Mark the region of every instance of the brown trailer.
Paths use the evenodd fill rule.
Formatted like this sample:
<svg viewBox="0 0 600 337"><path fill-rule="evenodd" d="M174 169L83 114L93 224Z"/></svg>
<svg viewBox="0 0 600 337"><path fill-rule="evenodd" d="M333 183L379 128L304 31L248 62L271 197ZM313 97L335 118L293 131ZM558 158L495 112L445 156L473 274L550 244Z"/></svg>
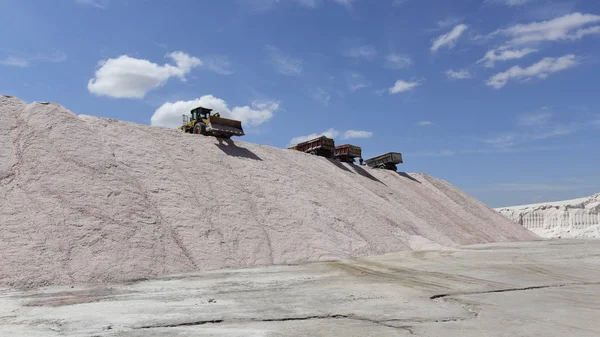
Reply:
<svg viewBox="0 0 600 337"><path fill-rule="evenodd" d="M334 156L337 159L343 162L354 163L356 158L362 158L362 150L360 147L348 144L343 144L345 145L336 146Z"/></svg>
<svg viewBox="0 0 600 337"><path fill-rule="evenodd" d="M315 155L317 155L329 158L333 158L334 153L335 149L335 144L333 139L328 138L323 136L304 142L298 144L292 148L299 151Z"/></svg>

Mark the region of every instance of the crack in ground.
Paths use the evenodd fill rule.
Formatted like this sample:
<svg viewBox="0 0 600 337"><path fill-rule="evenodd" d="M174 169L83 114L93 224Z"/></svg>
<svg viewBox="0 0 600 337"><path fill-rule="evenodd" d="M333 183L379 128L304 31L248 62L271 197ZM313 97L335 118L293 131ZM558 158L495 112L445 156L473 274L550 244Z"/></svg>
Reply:
<svg viewBox="0 0 600 337"><path fill-rule="evenodd" d="M411 335L415 334L411 326L397 326L385 323L388 322L399 321L397 320L392 320L380 321L352 315L334 314L328 315L315 315L299 317L268 318L262 319L258 319L236 320L237 319L227 320L220 319L212 320L204 320L161 325L147 325L134 328L135 329L172 328L186 326L194 326L212 324L230 323L251 322L276 322L299 321L326 319L345 319L369 322L374 324L386 326L386 327L408 331Z"/></svg>
<svg viewBox="0 0 600 337"><path fill-rule="evenodd" d="M268 318L261 319L257 318L245 319L236 319L226 320L222 319L206 320L160 325L150 325L135 327L135 329L173 328L185 326L194 326L212 324L230 323L251 322L276 322L301 321L327 319L346 319L367 322L387 327L406 331L411 335L417 335L412 325L395 325L392 323L415 323L419 324L426 323L443 323L461 321L477 318L480 312L473 308L473 304L464 303L460 299L449 298L453 296L470 295L519 291L524 291L551 288L558 288L570 286L591 285L600 285L600 282L578 282L571 283L535 286L516 288L500 289L485 291L480 291L440 294L434 295L429 298L432 300L452 300L457 302L470 312L471 317L454 317L430 319L421 320L417 318L403 319L375 320L349 314L340 314L314 315L298 317Z"/></svg>
<svg viewBox="0 0 600 337"><path fill-rule="evenodd" d="M570 286L589 285L600 285L600 282L576 282L574 283L567 283L551 285L532 286L528 287L514 288L500 289L485 291L462 292L454 293L437 294L430 297L431 300L434 300L452 296L472 295L494 293L498 293L518 291L524 291L541 289L552 288L558 288Z"/></svg>

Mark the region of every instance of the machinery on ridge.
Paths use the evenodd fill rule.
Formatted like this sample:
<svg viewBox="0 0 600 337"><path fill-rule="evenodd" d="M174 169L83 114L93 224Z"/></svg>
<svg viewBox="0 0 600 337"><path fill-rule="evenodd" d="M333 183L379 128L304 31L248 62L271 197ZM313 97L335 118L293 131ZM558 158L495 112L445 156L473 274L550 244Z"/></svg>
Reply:
<svg viewBox="0 0 600 337"><path fill-rule="evenodd" d="M202 107L198 107L191 110L191 116L183 115L183 125L179 128L186 133L201 134L207 136L212 136L222 138L229 139L233 136L244 136L245 134L242 128L241 121L224 118L222 118L218 112L213 114L211 109Z"/></svg>

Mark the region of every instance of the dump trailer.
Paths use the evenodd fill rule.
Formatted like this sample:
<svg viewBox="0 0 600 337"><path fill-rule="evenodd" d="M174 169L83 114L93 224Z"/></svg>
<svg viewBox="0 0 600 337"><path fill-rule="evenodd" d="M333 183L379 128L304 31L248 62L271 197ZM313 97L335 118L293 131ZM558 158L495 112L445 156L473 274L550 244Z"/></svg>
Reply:
<svg viewBox="0 0 600 337"><path fill-rule="evenodd" d="M366 165L373 168L386 169L396 171L397 169L397 164L403 163L402 154L394 152L390 152L367 160L365 162Z"/></svg>
<svg viewBox="0 0 600 337"><path fill-rule="evenodd" d="M183 125L179 128L186 133L200 134L208 136L212 136L229 139L233 136L244 136L245 134L242 128L241 121L224 118L220 117L219 113L212 114L212 109L201 107L191 110L191 116L189 117L185 115L183 117Z"/></svg>
<svg viewBox="0 0 600 337"><path fill-rule="evenodd" d="M317 155L329 158L333 158L334 153L335 149L335 144L333 139L328 138L323 136L304 142L298 144L289 148L292 149L310 154Z"/></svg>
<svg viewBox="0 0 600 337"><path fill-rule="evenodd" d="M345 145L336 146L335 149L334 157L339 160L343 162L354 163L356 158L362 158L362 150L360 147L348 144L343 144Z"/></svg>

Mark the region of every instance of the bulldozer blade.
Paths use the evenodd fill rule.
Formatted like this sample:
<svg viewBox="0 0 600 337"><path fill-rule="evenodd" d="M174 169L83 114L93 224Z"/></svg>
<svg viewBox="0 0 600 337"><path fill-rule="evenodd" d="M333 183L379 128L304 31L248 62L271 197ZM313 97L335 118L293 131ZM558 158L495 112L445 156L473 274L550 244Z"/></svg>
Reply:
<svg viewBox="0 0 600 337"><path fill-rule="evenodd" d="M206 131L214 133L218 135L231 136L241 136L245 135L240 121L213 116L210 117L206 126Z"/></svg>

